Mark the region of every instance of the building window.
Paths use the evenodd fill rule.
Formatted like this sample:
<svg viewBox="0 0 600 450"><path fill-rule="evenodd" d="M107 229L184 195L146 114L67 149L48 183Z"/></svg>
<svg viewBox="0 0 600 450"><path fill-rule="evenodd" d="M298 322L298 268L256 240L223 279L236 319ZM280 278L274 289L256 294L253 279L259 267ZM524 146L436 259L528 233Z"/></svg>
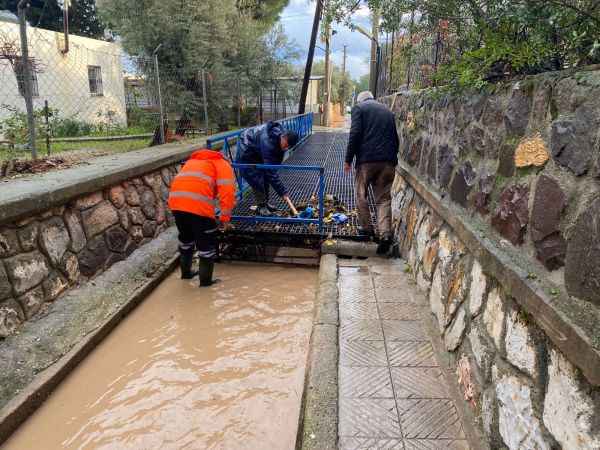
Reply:
<svg viewBox="0 0 600 450"><path fill-rule="evenodd" d="M90 92L92 96L103 96L102 72L100 66L88 66L88 75Z"/></svg>
<svg viewBox="0 0 600 450"><path fill-rule="evenodd" d="M14 69L18 86L18 89L21 96L25 97L25 65L22 59L18 58L15 62ZM37 75L33 66L30 60L30 72L32 92L32 97L39 97L39 89L38 84Z"/></svg>

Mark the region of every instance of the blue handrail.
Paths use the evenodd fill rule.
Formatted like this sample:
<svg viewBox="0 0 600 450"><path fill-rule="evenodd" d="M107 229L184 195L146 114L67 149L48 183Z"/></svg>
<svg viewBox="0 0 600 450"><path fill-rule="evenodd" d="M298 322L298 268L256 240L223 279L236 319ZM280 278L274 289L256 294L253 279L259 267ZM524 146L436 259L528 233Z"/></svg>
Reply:
<svg viewBox="0 0 600 450"><path fill-rule="evenodd" d="M277 121L286 129L293 130L299 135L299 142L285 154L284 161L293 152L312 134L313 126L313 112L300 115L293 116ZM214 136L207 139L207 148L211 149L216 144L222 141L222 146L221 150L228 159L232 162L236 162L239 151L240 144L239 137L245 129L239 129ZM247 184L236 170L236 180L238 184L238 200L242 199L244 194L249 187ZM233 141L235 138L235 155L232 153Z"/></svg>
<svg viewBox="0 0 600 450"><path fill-rule="evenodd" d="M210 148L222 141L221 150L230 161L235 171L238 188L238 200L242 199L249 186L240 175L240 169L249 168L255 168L265 170L319 171L319 179L318 195L319 199L319 219L286 218L276 217L246 216L233 216L234 220L250 222L274 222L281 223L318 224L320 234L323 230L325 185L324 176L324 168L317 166L268 165L262 164L236 164L239 148L239 137L245 129L240 129L211 137L207 139L207 147ZM294 151L312 134L313 126L313 112L301 115L293 116L278 121L286 129L295 131L299 137L298 143L292 148L288 150L287 155ZM235 144L235 155L232 153L232 149Z"/></svg>

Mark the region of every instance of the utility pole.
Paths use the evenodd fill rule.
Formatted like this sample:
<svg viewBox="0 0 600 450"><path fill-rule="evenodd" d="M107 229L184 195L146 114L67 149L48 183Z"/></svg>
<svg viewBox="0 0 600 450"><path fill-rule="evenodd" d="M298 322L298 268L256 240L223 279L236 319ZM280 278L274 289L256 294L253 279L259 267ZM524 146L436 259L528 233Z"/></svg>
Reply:
<svg viewBox="0 0 600 450"><path fill-rule="evenodd" d="M61 52L66 55L69 51L69 14L70 0L64 0L63 9L63 21L64 37L65 41L64 44L64 48Z"/></svg>
<svg viewBox="0 0 600 450"><path fill-rule="evenodd" d="M165 144L164 114L163 107L161 90L160 79L159 63L158 58L158 50L162 47L162 43L156 47L153 53L156 78L159 107L159 113L160 117L159 121L160 141L161 144Z"/></svg>
<svg viewBox="0 0 600 450"><path fill-rule="evenodd" d="M389 85L391 89L395 89L395 87L393 81L393 75L394 55L395 35L395 31L392 32L391 54L390 58L389 77Z"/></svg>
<svg viewBox="0 0 600 450"><path fill-rule="evenodd" d="M340 100L341 106L341 114L345 116L345 111L347 96L346 87L347 89L346 78L346 71L347 49L347 45L343 45L343 51L342 74L342 89L341 102Z"/></svg>
<svg viewBox="0 0 600 450"><path fill-rule="evenodd" d="M412 51L412 41L414 24L415 16L415 10L411 10L411 15L409 33L409 51L407 67L407 79L406 88L410 90L411 79L412 59L411 55Z"/></svg>
<svg viewBox="0 0 600 450"><path fill-rule="evenodd" d="M206 78L205 71L203 68L201 74L202 78L202 82L203 100L204 113L205 125L205 133L208 137L209 133L209 129L208 106L207 92L206 85Z"/></svg>
<svg viewBox="0 0 600 450"><path fill-rule="evenodd" d="M373 9L371 17L372 22L371 41L371 54L370 77L370 82L369 84L370 90L375 97L377 96L376 90L377 86L379 54L380 51L377 42L378 42L379 28L380 14L378 9Z"/></svg>
<svg viewBox="0 0 600 450"><path fill-rule="evenodd" d="M331 106L331 84L332 73L331 66L330 49L331 31L330 24L327 24L325 32L325 78L326 83L325 88L326 89L324 103L324 126L328 127L330 126Z"/></svg>
<svg viewBox="0 0 600 450"><path fill-rule="evenodd" d="M24 94L28 121L29 141L29 145L33 159L37 159L36 138L33 98L32 75L32 71L31 62L29 57L27 33L26 11L30 6L28 0L21 0L18 4L18 12L20 27L21 57L21 63L23 80Z"/></svg>
<svg viewBox="0 0 600 450"><path fill-rule="evenodd" d="M305 112L306 101L310 79L316 43L320 20L322 14L323 0L316 0L316 6L309 48L307 58L299 103L298 114L304 114Z"/></svg>

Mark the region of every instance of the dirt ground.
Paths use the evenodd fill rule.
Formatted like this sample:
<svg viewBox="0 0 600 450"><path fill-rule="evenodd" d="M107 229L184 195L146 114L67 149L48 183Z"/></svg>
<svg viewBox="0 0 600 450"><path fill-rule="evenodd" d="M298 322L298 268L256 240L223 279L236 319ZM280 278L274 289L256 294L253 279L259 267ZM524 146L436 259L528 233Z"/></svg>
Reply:
<svg viewBox="0 0 600 450"><path fill-rule="evenodd" d="M0 181L4 182L30 175L44 173L49 171L66 169L78 165L88 164L91 159L118 153L123 153L147 148L150 142L149 139L138 140L106 142L94 142L86 143L85 147L54 152L49 156L45 156L42 151L39 159L33 160L27 156L19 154L15 155L17 157L12 159L0 152ZM181 142L182 145L193 143L195 139L187 139Z"/></svg>

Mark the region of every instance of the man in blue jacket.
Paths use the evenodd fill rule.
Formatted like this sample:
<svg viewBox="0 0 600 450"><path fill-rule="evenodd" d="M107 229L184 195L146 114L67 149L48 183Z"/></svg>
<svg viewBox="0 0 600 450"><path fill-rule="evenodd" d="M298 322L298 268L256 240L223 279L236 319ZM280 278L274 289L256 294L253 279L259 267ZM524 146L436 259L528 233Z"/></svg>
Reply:
<svg viewBox="0 0 600 450"><path fill-rule="evenodd" d="M286 150L296 145L298 141L298 134L290 130L286 130L277 122L270 122L266 124L247 129L240 135L240 147L236 162L243 164L259 164L280 165L283 161ZM267 170L250 168L241 170L241 175L245 179L252 189L258 206L257 212L258 216L269 216L277 210L269 202L269 195L270 187L289 204L292 205L287 193L287 189L280 180L277 170Z"/></svg>

